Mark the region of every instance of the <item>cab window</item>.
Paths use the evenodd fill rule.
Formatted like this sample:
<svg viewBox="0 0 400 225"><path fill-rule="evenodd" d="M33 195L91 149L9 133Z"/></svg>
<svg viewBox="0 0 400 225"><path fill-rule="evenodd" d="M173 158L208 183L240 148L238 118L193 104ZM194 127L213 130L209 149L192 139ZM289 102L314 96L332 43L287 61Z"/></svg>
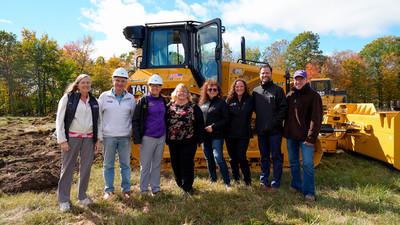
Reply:
<svg viewBox="0 0 400 225"><path fill-rule="evenodd" d="M149 47L149 61L151 66L161 66L180 65L184 64L185 60L184 48L182 42L179 30L155 30L151 32Z"/></svg>

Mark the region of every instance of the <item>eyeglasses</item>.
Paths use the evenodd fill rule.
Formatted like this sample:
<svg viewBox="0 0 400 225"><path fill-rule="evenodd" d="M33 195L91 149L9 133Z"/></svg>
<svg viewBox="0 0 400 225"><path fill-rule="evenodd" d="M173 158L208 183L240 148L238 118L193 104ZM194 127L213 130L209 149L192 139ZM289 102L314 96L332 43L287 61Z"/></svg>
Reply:
<svg viewBox="0 0 400 225"><path fill-rule="evenodd" d="M216 92L219 90L216 88L208 88L207 91L210 92Z"/></svg>

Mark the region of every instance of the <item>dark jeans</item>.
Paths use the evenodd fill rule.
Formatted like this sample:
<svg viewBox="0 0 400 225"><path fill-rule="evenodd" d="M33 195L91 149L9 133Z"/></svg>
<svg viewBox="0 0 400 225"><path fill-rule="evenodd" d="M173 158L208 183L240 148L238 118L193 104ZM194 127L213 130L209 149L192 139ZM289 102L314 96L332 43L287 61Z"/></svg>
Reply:
<svg viewBox="0 0 400 225"><path fill-rule="evenodd" d="M279 187L280 185L282 173L283 156L281 152L281 148L282 136L281 134L274 134L270 135L258 135L258 144L260 152L261 158L261 169L260 182L267 186L271 185L273 187ZM268 180L270 173L270 155L272 156L273 170L273 175L272 180L270 185Z"/></svg>
<svg viewBox="0 0 400 225"><path fill-rule="evenodd" d="M239 164L243 175L244 181L247 185L251 184L251 179L250 170L246 155L249 143L249 139L247 138L243 139L239 138L228 138L227 137L226 142L228 153L230 157L230 163L232 171L232 175L235 180L239 181L240 177L239 170Z"/></svg>
<svg viewBox="0 0 400 225"><path fill-rule="evenodd" d="M208 138L204 141L203 145L203 149L206 161L207 161L207 166L209 173L211 181L214 182L217 180L216 167L216 162L218 165L225 184L229 185L230 183L229 171L223 156L223 144L224 140L222 139L208 139Z"/></svg>
<svg viewBox="0 0 400 225"><path fill-rule="evenodd" d="M194 158L196 151L197 147L195 142L191 143L183 143L185 144L173 143L169 144L169 148L171 159L171 163L177 185L187 192L191 192L194 179Z"/></svg>

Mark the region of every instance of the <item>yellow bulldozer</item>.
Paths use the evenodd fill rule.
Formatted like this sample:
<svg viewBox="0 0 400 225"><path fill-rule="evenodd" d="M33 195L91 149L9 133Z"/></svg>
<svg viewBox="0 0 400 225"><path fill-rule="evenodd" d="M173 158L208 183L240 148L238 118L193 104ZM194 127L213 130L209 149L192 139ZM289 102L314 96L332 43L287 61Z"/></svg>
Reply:
<svg viewBox="0 0 400 225"><path fill-rule="evenodd" d="M128 82L128 90L137 97L147 93L147 80L152 74L157 73L163 78L164 82L162 94L168 97L178 83L185 83L194 97L199 95L202 84L209 79L217 80L221 87L223 96L226 96L231 83L239 77L247 81L250 91L259 84L259 72L258 65L264 63L246 60L244 38L242 38L241 57L237 62L227 62L222 60L222 34L225 30L220 19L216 18L207 22L187 21L162 22L158 23L148 23L144 25L128 26L123 31L125 38L129 40L134 48L142 49L142 55L136 58L135 69ZM340 146L343 133L348 134L347 130L351 128L336 125L337 120L329 120L337 108L327 109L331 114L327 114L325 121L331 126L325 126L316 145L314 156L315 165L319 164L324 151L332 151ZM330 79L310 80L312 86L321 94L322 98L326 97L325 106L329 103L334 103L340 99L345 100L345 94L332 91ZM259 165L259 154L257 138L253 138L250 142L247 154L251 167ZM273 70L273 81L286 89L290 89L290 73ZM198 148L195 158L195 167L206 167L202 150ZM170 168L170 157L167 145L163 157L163 168ZM138 165L139 157L139 151L134 145L132 151L132 164ZM282 151L284 155L284 165L288 167L288 160L285 138L282 142ZM349 114L345 112L340 121L347 123ZM399 115L394 123L399 131ZM225 149L224 157L229 157ZM351 147L358 149L358 144ZM378 136L384 135L382 133L374 134ZM398 136L396 144L400 143ZM336 145L331 140L336 139Z"/></svg>
<svg viewBox="0 0 400 225"><path fill-rule="evenodd" d="M126 27L124 30L125 37L132 43L133 47L142 49L142 56L136 59L137 68L128 83L128 88L134 95L139 96L147 93L147 80L153 73L157 73L163 78L164 82L162 94L169 96L178 83L185 83L193 95L199 95L201 86L206 80L211 79L217 80L221 87L223 96L226 96L231 83L238 78L245 79L250 90L259 84L259 70L257 66L250 64L255 63L245 59L244 52L244 37L242 40L242 58L236 63L222 61L222 35L224 29L219 18L203 23L192 21L181 21L173 22L151 23L144 25ZM249 161L252 166L257 166L259 159L259 152L256 138L253 138L249 146L248 155ZM281 86L287 85L287 75L279 71L273 71L273 80ZM196 167L206 167L203 153L199 147L195 157ZM164 166L169 168L169 153L167 145L164 152ZM132 151L133 159L133 163L137 163L139 156L139 152L134 146ZM315 162L318 165L322 156L321 148L317 148ZM286 144L282 143L286 163L287 161ZM227 157L226 150L224 156Z"/></svg>
<svg viewBox="0 0 400 225"><path fill-rule="evenodd" d="M400 170L400 113L397 111L377 112L373 104L369 103L347 103L345 104L334 104L329 106L323 122L323 132L319 137L322 147L325 152L336 152L337 149L341 149L356 152L374 158L392 165L396 169Z"/></svg>

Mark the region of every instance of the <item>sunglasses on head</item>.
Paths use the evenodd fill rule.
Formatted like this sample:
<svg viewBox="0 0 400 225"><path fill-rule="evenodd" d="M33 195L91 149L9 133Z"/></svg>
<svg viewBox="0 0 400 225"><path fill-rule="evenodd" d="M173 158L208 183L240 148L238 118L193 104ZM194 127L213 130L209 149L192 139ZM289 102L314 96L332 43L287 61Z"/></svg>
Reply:
<svg viewBox="0 0 400 225"><path fill-rule="evenodd" d="M208 88L207 90L210 92L217 92L218 90L218 88Z"/></svg>

